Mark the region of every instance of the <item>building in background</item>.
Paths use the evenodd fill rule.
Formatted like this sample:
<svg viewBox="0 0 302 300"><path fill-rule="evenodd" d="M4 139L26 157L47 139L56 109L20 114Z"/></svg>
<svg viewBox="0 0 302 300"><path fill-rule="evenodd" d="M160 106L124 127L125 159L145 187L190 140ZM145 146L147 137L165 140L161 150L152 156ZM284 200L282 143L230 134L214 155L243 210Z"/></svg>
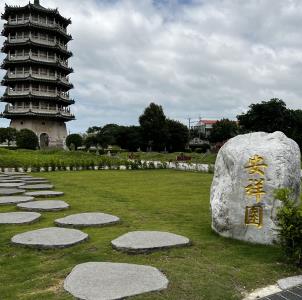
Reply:
<svg viewBox="0 0 302 300"><path fill-rule="evenodd" d="M210 134L214 124L217 122L218 122L218 120L214 120L200 119L196 125L193 128L199 132L204 136L202 137L208 138Z"/></svg>
<svg viewBox="0 0 302 300"><path fill-rule="evenodd" d="M1 67L7 71L1 84L7 87L1 101L8 103L1 117L11 119L10 126L18 130L26 128L35 132L39 139L40 147L44 148L49 146L63 148L67 134L66 122L76 119L68 107L75 102L69 96L69 90L74 87L69 81L68 75L74 71L68 65L68 60L73 54L68 50L67 45L72 38L67 32L67 28L71 21L60 15L57 9L46 9L40 5L39 0L35 0L34 2L22 7L18 6L6 6L1 18L6 20L2 33L6 38L1 52L7 55Z"/></svg>

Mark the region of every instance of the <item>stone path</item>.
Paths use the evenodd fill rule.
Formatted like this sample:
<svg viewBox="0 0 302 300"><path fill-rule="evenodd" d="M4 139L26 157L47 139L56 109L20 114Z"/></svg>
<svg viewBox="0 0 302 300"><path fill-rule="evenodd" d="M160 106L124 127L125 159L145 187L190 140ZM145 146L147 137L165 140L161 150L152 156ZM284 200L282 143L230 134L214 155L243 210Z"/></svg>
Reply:
<svg viewBox="0 0 302 300"><path fill-rule="evenodd" d="M0 205L16 204L24 202L29 202L34 200L34 197L24 196L0 196Z"/></svg>
<svg viewBox="0 0 302 300"><path fill-rule="evenodd" d="M59 191L34 191L32 192L26 192L25 194L26 196L39 197L45 198L50 197L55 197L64 195L64 193Z"/></svg>
<svg viewBox="0 0 302 300"><path fill-rule="evenodd" d="M88 239L88 234L85 233L79 230L53 227L49 228L45 228L27 232L15 235L11 240L12 244L34 248L42 249L63 248L69 247L75 245Z"/></svg>
<svg viewBox="0 0 302 300"><path fill-rule="evenodd" d="M168 285L168 279L155 267L122 263L98 262L89 262L76 266L65 280L64 289L78 299L97 300L109 300L120 299L150 292L166 289ZM33 197L41 198L63 196L64 192L48 190L54 188L45 178L37 178L15 172L0 175L0 196L0 205L17 204L18 208L31 211L56 211L69 208L68 204L61 200L37 200ZM88 240L88 234L76 229L71 229L55 227L51 227L25 232L11 237L12 244L26 247L42 249L66 248ZM190 240L185 237L167 232L147 231L137 231L124 234L111 242L113 247L118 250L137 253L173 247L185 246L190 244ZM54 221L57 226L74 227L103 226L117 223L121 220L116 216L98 212L87 212L67 216ZM34 212L13 212L11 213L0 213L0 224L28 224L39 219L42 215ZM15 194L24 194L21 196L8 196Z"/></svg>
<svg viewBox="0 0 302 300"><path fill-rule="evenodd" d="M55 220L55 224L59 226L84 227L93 226L102 226L114 224L119 222L121 220L117 217L112 215L101 213L79 213L81 214L76 214L67 216L63 218L57 219Z"/></svg>
<svg viewBox="0 0 302 300"><path fill-rule="evenodd" d="M21 186L22 189L29 190L49 190L53 188L54 186L50 184L28 184Z"/></svg>
<svg viewBox="0 0 302 300"><path fill-rule="evenodd" d="M21 203L17 205L17 207L24 210L33 211L59 211L64 210L69 208L69 205L65 202L61 200L44 200L42 201L36 201Z"/></svg>
<svg viewBox="0 0 302 300"><path fill-rule="evenodd" d="M34 222L38 220L41 216L42 215L38 213L28 212L11 212L7 213L0 213L0 224L29 224Z"/></svg>
<svg viewBox="0 0 302 300"><path fill-rule="evenodd" d="M97 300L123 299L127 297L138 295L144 293L163 290L167 288L168 284L168 279L158 269L149 266L128 264L100 262L88 262L76 266L68 276L64 283L64 289L73 295L75 298L85 300Z"/></svg>
<svg viewBox="0 0 302 300"><path fill-rule="evenodd" d="M188 238L178 235L166 232L152 231L133 231L135 232L130 232L123 235L112 241L111 243L114 248L121 251L138 253L145 252L167 248L175 247L186 246L190 244L190 240Z"/></svg>

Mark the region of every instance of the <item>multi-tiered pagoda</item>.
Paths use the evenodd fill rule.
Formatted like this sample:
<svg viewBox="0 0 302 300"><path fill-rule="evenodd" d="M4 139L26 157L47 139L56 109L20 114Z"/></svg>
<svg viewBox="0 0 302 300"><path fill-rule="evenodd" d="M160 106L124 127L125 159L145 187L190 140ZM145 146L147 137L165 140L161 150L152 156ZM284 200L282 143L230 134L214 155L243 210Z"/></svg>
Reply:
<svg viewBox="0 0 302 300"><path fill-rule="evenodd" d="M25 128L32 130L37 134L42 148L48 146L63 147L67 135L66 122L74 119L74 115L71 114L69 106L75 102L69 98L69 90L74 87L69 81L68 75L74 71L68 65L68 60L73 54L68 50L67 45L72 38L67 32L67 28L71 21L60 15L57 9L46 9L40 5L39 0L35 0L34 2L22 7L16 6L6 6L1 18L7 21L1 34L7 38L1 51L7 54L2 66L7 72L1 84L7 87L1 101L8 103L2 116L11 120L10 126L19 130Z"/></svg>

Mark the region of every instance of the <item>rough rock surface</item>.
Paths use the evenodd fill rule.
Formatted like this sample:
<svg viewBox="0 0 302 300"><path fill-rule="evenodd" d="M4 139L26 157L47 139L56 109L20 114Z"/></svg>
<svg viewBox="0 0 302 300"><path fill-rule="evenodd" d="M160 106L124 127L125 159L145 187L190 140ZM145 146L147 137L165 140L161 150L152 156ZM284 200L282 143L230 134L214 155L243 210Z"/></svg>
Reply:
<svg viewBox="0 0 302 300"><path fill-rule="evenodd" d="M72 246L88 239L88 235L79 230L53 227L45 228L27 232L15 235L11 240L12 243L16 245L20 245L29 247L34 248L44 249L59 248L63 248Z"/></svg>
<svg viewBox="0 0 302 300"><path fill-rule="evenodd" d="M16 204L19 203L25 202L29 202L34 200L34 197L24 196L0 196L0 205Z"/></svg>
<svg viewBox="0 0 302 300"><path fill-rule="evenodd" d="M241 135L231 139L220 149L216 159L214 176L211 189L211 198L210 202L212 217L212 228L218 233L223 236L256 243L267 244L271 244L277 239L276 234L276 210L282 203L278 200L274 200L274 190L280 188L289 188L293 190L294 198L299 202L301 165L300 160L300 151L298 145L292 140L288 138L281 132L275 132L271 134L260 132ZM261 218L261 210L263 214L262 222L260 222Z"/></svg>
<svg viewBox="0 0 302 300"><path fill-rule="evenodd" d="M96 226L103 226L117 223L121 220L117 217L112 215L101 213L80 213L78 214L70 215L63 218L62 218L55 220L55 224L61 226L81 227Z"/></svg>
<svg viewBox="0 0 302 300"><path fill-rule="evenodd" d="M135 232L130 232L123 235L112 241L111 243L114 248L118 250L129 252L138 253L151 251L161 249L175 247L185 246L190 244L190 240L188 238L178 235L167 232L151 231L133 231Z"/></svg>
<svg viewBox="0 0 302 300"><path fill-rule="evenodd" d="M64 195L64 193L59 191L36 191L32 192L26 192L25 195L27 196L47 198L48 197L55 197Z"/></svg>
<svg viewBox="0 0 302 300"><path fill-rule="evenodd" d="M159 291L167 288L168 284L168 279L156 268L149 266L120 263L96 262L88 262L76 266L64 281L64 289L73 295L76 299L87 300L106 300L123 299L127 297L138 295L149 292Z"/></svg>
<svg viewBox="0 0 302 300"><path fill-rule="evenodd" d="M23 203L18 204L17 207L24 210L33 211L57 211L64 210L69 208L69 206L66 202L59 200L43 200L41 201L35 201Z"/></svg>
<svg viewBox="0 0 302 300"><path fill-rule="evenodd" d="M38 220L41 216L41 214L32 212L9 212L7 213L0 213L0 224L29 224L34 222Z"/></svg>

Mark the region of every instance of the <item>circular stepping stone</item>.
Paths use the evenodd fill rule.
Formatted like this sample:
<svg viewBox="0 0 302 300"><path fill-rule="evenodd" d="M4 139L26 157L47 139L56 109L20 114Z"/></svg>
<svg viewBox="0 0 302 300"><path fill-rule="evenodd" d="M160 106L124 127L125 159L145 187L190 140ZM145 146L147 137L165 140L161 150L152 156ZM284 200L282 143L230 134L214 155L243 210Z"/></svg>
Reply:
<svg viewBox="0 0 302 300"><path fill-rule="evenodd" d="M88 262L76 266L64 281L64 289L74 296L76 299L89 300L108 300L121 299L150 292L160 291L167 288L169 282L165 275L156 268L149 266L121 263L95 262Z"/></svg>
<svg viewBox="0 0 302 300"><path fill-rule="evenodd" d="M112 245L115 249L127 252L139 253L151 251L161 249L175 247L185 246L190 244L190 240L186 237L166 232L152 231L133 231L135 232L130 232L123 235L116 239L111 242Z"/></svg>
<svg viewBox="0 0 302 300"><path fill-rule="evenodd" d="M26 196L39 197L53 197L65 195L64 194L63 192L55 191L35 191L33 192L26 192L25 194Z"/></svg>
<svg viewBox="0 0 302 300"><path fill-rule="evenodd" d="M16 188L0 188L0 195L10 195L21 194L25 192L25 190Z"/></svg>
<svg viewBox="0 0 302 300"><path fill-rule="evenodd" d="M80 230L52 227L48 228L45 228L27 232L20 234L15 235L11 240L12 243L16 245L20 245L33 248L43 249L62 248L69 247L84 241L88 239L88 235Z"/></svg>
<svg viewBox="0 0 302 300"><path fill-rule="evenodd" d="M0 188L11 188L18 187L26 184L22 182L20 183L9 183L5 182L7 183L0 183Z"/></svg>
<svg viewBox="0 0 302 300"><path fill-rule="evenodd" d="M16 175L12 177L15 178L28 179L35 178L29 175Z"/></svg>
<svg viewBox="0 0 302 300"><path fill-rule="evenodd" d="M69 208L69 206L66 202L59 200L43 200L41 201L35 201L23 203L18 204L17 206L18 208L30 211L57 211L64 210Z"/></svg>
<svg viewBox="0 0 302 300"><path fill-rule="evenodd" d="M26 175L26 173L24 172L4 172L4 175L11 176Z"/></svg>
<svg viewBox="0 0 302 300"><path fill-rule="evenodd" d="M24 181L37 181L35 180L44 181L49 181L47 179L40 177L29 177L23 178L25 177L20 177L20 179L22 179Z"/></svg>
<svg viewBox="0 0 302 300"><path fill-rule="evenodd" d="M0 179L0 183L23 183L25 182L19 179L13 179L7 178L9 179Z"/></svg>
<svg viewBox="0 0 302 300"><path fill-rule="evenodd" d="M93 226L102 226L114 224L119 222L121 220L117 217L112 215L101 213L79 213L81 214L76 214L67 216L63 218L57 219L55 220L55 224L59 226L84 227Z"/></svg>
<svg viewBox="0 0 302 300"><path fill-rule="evenodd" d="M26 185L37 184L48 184L49 182L50 181L44 180L29 180L31 181L27 180L23 180L23 181Z"/></svg>
<svg viewBox="0 0 302 300"><path fill-rule="evenodd" d="M29 202L34 200L34 197L24 196L1 196L0 199L0 205L16 204L24 202Z"/></svg>
<svg viewBox="0 0 302 300"><path fill-rule="evenodd" d="M32 212L10 212L8 213L0 213L0 224L29 224L34 222L38 220L41 216L41 214Z"/></svg>
<svg viewBox="0 0 302 300"><path fill-rule="evenodd" d="M54 186L50 184L28 184L20 187L23 188L26 190L48 190L53 188Z"/></svg>

